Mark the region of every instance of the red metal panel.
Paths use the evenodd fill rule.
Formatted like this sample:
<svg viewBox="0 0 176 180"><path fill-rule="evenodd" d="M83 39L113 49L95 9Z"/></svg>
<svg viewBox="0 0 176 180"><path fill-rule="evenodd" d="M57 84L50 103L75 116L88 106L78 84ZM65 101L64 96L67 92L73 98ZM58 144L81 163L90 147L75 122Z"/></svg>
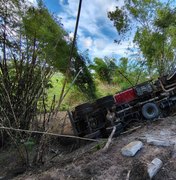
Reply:
<svg viewBox="0 0 176 180"><path fill-rule="evenodd" d="M137 98L135 97L137 97L134 89L133 88L129 88L131 89L128 89L119 93L114 95L115 102L118 104L119 104L127 103L135 99Z"/></svg>

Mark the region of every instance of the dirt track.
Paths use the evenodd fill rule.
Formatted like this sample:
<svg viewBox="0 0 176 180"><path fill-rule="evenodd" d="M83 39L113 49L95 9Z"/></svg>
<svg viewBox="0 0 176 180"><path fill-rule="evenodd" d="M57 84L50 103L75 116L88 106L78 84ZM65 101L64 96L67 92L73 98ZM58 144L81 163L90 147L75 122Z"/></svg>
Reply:
<svg viewBox="0 0 176 180"><path fill-rule="evenodd" d="M102 150L96 150L100 147L92 143L83 148L79 149L66 157L61 158L56 164L55 162L55 167L53 167L44 172L38 172L34 174L29 172L15 179L41 179L45 180L54 179L80 179L84 180L93 179L121 180L125 180L129 171L131 171L130 179L137 180L143 180L148 179L145 170L146 165L150 162L156 157L160 158L164 164L162 168L159 172L154 179L161 180L176 179L176 165L175 156L173 151L173 147L161 147L147 144L145 141L145 137L151 136L168 139L172 138L176 138L176 117L170 117L170 118L158 120L154 122L148 123L143 127L130 134L120 136L114 139L112 143L107 152L103 152ZM125 157L121 155L121 148L130 142L139 138L143 139L144 145L143 149L134 157ZM87 150L89 150L87 153L83 153ZM93 147L94 150L90 150Z"/></svg>

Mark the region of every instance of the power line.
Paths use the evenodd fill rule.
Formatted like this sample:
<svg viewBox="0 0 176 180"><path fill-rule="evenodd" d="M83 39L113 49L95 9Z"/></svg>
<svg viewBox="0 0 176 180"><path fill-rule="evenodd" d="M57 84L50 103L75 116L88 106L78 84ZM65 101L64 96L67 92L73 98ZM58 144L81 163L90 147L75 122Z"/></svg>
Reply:
<svg viewBox="0 0 176 180"><path fill-rule="evenodd" d="M75 45L77 32L79 23L80 16L82 4L82 0L80 0L79 3L78 11L77 15L75 28L74 35L71 47L69 59L68 66L66 71L65 78L62 88L60 97L59 101L59 105L57 106L61 106L60 105L63 100L64 93L66 85L68 78L68 74L69 76L71 62L73 55L73 53Z"/></svg>

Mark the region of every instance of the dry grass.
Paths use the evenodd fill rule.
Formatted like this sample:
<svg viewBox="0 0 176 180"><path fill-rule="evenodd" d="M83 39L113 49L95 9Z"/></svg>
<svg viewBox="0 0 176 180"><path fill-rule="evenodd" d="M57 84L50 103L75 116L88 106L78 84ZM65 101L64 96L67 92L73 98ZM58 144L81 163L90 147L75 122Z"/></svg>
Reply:
<svg viewBox="0 0 176 180"><path fill-rule="evenodd" d="M103 83L98 81L96 82L97 86L97 93L99 97L105 96L108 95L113 95L119 91L120 91L120 87L116 84L111 84Z"/></svg>
<svg viewBox="0 0 176 180"><path fill-rule="evenodd" d="M122 156L121 152L121 148L130 142L135 140L141 136L142 137L147 134L154 135L162 135L163 131L175 136L175 131L176 127L175 118L166 118L166 119L151 123L147 124L142 128L137 131L127 134L121 136L113 140L113 144L109 147L108 152L97 151L90 153L85 153L79 158L75 160L76 152L72 154L73 160L59 166L59 163L54 167L48 170L34 175L30 174L25 174L17 179L38 179L42 178L49 179L51 176L51 179L120 179L125 180L129 171L131 171L131 179L140 179L140 177L144 177L141 179L148 179L147 174L144 174L145 170L145 166L152 161L155 157L159 157L163 162L163 168L159 171L154 179L159 180L171 179L175 179L175 169L176 165L175 160L171 155L171 151L170 147L162 147L152 146L143 141L144 147L137 153L135 157L126 157ZM83 147L78 150L83 152ZM135 163L139 161L142 163ZM65 159L68 156L64 156ZM135 169L138 168L138 171ZM62 162L66 162L65 160Z"/></svg>
<svg viewBox="0 0 176 180"><path fill-rule="evenodd" d="M50 132L58 134L62 134L73 135L73 132L71 124L68 116L67 111L61 111L57 113L55 117L54 115L53 118L52 117L48 123L47 121L49 114L48 112L45 116L46 121L46 125L45 127L46 129L50 128L51 129ZM44 119L44 115L40 115L39 117L38 115L36 122L32 124L31 129L32 130L36 130L41 128L43 124Z"/></svg>

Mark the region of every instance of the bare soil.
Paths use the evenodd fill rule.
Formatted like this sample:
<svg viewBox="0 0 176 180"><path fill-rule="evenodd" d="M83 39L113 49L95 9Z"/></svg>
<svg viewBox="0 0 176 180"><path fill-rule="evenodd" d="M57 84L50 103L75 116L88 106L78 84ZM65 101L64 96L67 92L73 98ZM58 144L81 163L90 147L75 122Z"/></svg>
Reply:
<svg viewBox="0 0 176 180"><path fill-rule="evenodd" d="M28 170L23 174L18 176L14 179L22 180L26 179L27 180L54 180L58 179L63 180L69 179L70 180L76 179L81 180L107 179L108 180L126 180L129 175L129 180L145 180L149 179L147 172L147 164L151 162L154 158L158 157L163 161L163 165L161 169L153 179L156 180L161 180L176 179L176 158L175 154L174 147L162 147L158 146L150 145L146 142L146 137L150 136L167 139L176 139L176 117L169 117L165 119L160 119L156 121L152 122L148 122L139 129L129 134L124 134L116 138L114 138L112 143L109 148L106 152L101 149L105 143L104 139L97 143L88 143L82 146L78 149L71 152L67 151L77 142L72 143L72 145L65 147L65 154L64 150L49 162L41 168ZM139 139L143 141L144 147L133 157L124 157L121 153L121 148L132 141ZM60 149L60 146L53 147L58 150Z"/></svg>

